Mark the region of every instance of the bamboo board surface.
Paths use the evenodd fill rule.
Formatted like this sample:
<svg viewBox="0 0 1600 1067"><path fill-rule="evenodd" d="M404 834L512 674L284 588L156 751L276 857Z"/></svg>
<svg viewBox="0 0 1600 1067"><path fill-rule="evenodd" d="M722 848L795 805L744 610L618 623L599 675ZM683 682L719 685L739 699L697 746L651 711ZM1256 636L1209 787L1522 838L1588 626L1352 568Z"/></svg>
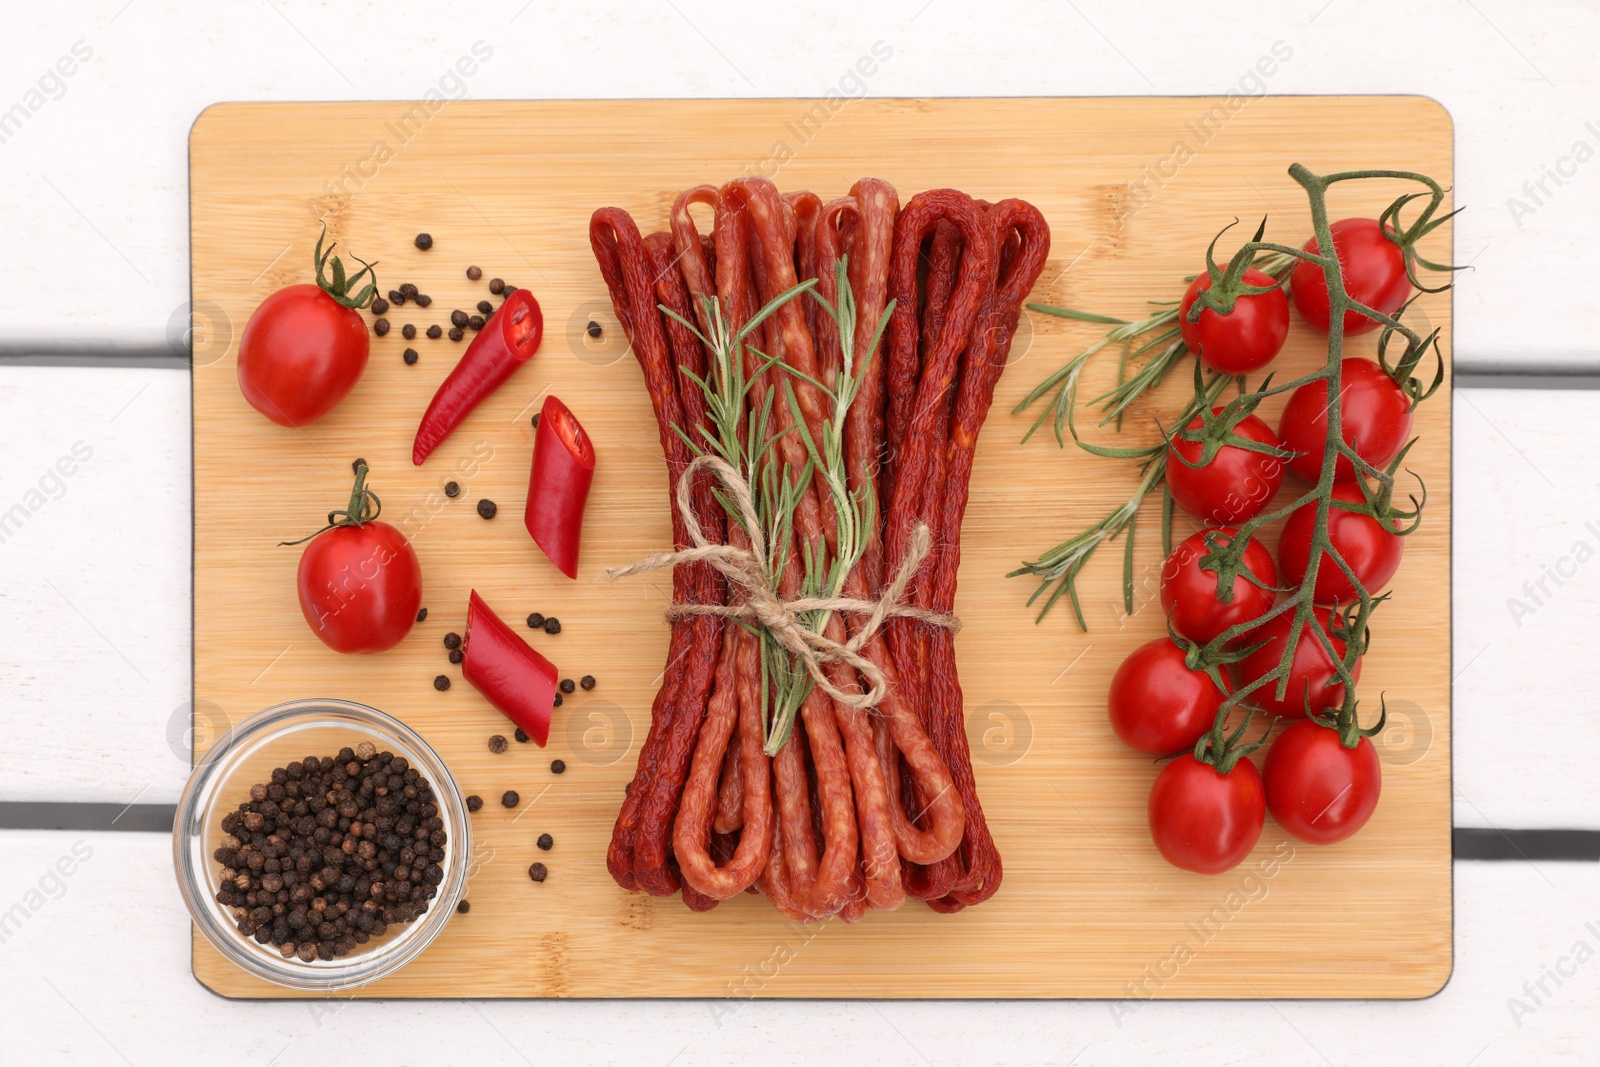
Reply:
<svg viewBox="0 0 1600 1067"><path fill-rule="evenodd" d="M1246 863L1212 879L1167 867L1147 837L1144 802L1156 769L1118 743L1105 723L1104 691L1125 653L1161 633L1159 522L1139 528L1134 615L1123 617L1119 544L1091 564L1080 584L1091 632L1080 633L1065 605L1035 625L1028 582L1004 572L1100 518L1132 491L1132 468L1039 437L1024 445L1016 400L1096 336L1096 327L1027 315L980 447L962 542L957 650L981 798L1006 865L1004 886L988 904L947 917L919 905L807 930L784 922L764 899L746 895L705 914L617 889L603 867L605 843L643 734L666 645L667 578L599 586L601 568L633 561L670 543L664 472L649 403L587 247L587 217L599 205L624 206L646 231L662 228L677 190L751 171L832 197L866 173L891 180L903 195L947 185L987 199L1020 196L1039 206L1053 229L1052 258L1031 299L1133 317L1196 270L1207 241L1226 221L1272 215L1267 236L1297 244L1309 234L1304 196L1284 171L1296 160L1319 172L1374 167L1420 171L1452 184L1452 124L1438 104L1410 96L1236 99L1016 99L808 101L456 102L432 112L401 103L217 105L199 117L191 137L193 295L199 320L193 378L195 699L211 725L308 695L358 700L400 716L440 751L462 788L488 800L474 819L473 907L407 968L357 996L1108 997L1421 997L1437 991L1451 974L1450 775L1450 388L1419 408L1410 463L1428 482L1428 511L1377 621L1360 686L1369 717L1382 690L1399 725L1383 736L1385 790L1374 820L1353 840L1321 850L1292 841L1271 821ZM394 309L360 385L332 415L298 433L269 423L246 405L235 382L236 337L258 302L280 286L307 281L319 217L344 249L377 261L383 290L412 280L435 304ZM398 649L376 657L338 656L309 634L294 597L297 550L275 545L308 532L348 497L351 459L366 457L387 519L407 530L422 560L428 617ZM416 419L465 345L401 338L400 325L438 323L489 294L463 275L468 263L537 293L547 318L543 350L419 469L409 463ZM441 635L461 628L472 587L511 622L534 610L562 618L562 634L529 638L571 677L594 673L600 684L558 709L549 747L490 754L485 739L511 729L445 661ZM520 525L532 439L529 416L546 390L562 396L588 428L600 454L577 582L559 576ZM290 996L230 966L196 935L193 969L204 985L227 996ZM1183 373L1130 415L1124 439L1146 440L1189 386ZM1372 182L1335 192L1332 217L1377 213L1396 187ZM1321 358L1321 340L1296 319L1278 374L1301 374ZM1416 310L1450 342L1449 295L1423 297ZM1114 356L1088 371L1085 398L1114 375ZM1430 258L1449 260L1449 227L1432 236ZM513 813L493 801L511 787L525 799ZM1372 335L1348 341L1347 353L1372 355ZM534 858L552 870L543 885L526 878ZM501 508L488 523L473 508L485 496ZM411 245L419 230L435 237L429 253ZM600 343L584 334L591 318L607 328ZM440 672L458 683L442 694L430 682ZM540 832L556 837L551 853L534 850Z"/></svg>

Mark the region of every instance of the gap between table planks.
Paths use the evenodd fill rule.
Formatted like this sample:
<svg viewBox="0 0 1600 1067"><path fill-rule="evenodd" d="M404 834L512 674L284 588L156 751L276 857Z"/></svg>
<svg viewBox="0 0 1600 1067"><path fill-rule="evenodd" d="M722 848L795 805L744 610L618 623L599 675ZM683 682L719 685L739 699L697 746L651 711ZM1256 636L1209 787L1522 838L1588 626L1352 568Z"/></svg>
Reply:
<svg viewBox="0 0 1600 1067"><path fill-rule="evenodd" d="M511 102L216 105L200 116L190 137L193 300L231 325L232 342L209 348L193 370L195 513L195 697L234 719L293 697L357 699L403 717L443 754L462 788L490 799L473 823L479 861L467 895L473 903L414 964L355 996L1236 997L1421 997L1439 990L1451 971L1449 631L1450 391L1447 386L1418 410L1411 466L1428 480L1429 509L1377 621L1361 684L1369 719L1381 690L1430 736L1385 764L1384 800L1361 835L1329 850L1294 843L1270 821L1253 856L1232 873L1208 879L1168 868L1147 839L1144 801L1156 768L1118 744L1104 723L1104 689L1124 654L1163 631L1154 594L1160 559L1158 521L1140 527L1136 615L1122 619L1120 544L1092 562L1080 585L1092 632L1080 634L1064 604L1038 625L1025 603L1033 585L1003 573L1127 499L1131 469L1048 440L1018 441L1027 422L1008 413L1025 391L1095 336L1095 327L1027 316L982 441L963 538L958 653L981 795L1006 865L1005 886L988 904L945 918L916 903L850 927L789 925L763 899L746 895L705 914L617 889L604 871L603 850L643 733L665 647L666 578L597 585L601 567L633 561L669 543L668 510L657 434L634 360L584 337L591 317L620 337L587 243L587 217L601 204L626 207L646 232L662 228L677 190L753 171L832 197L867 173L893 181L904 198L935 185L1033 201L1053 226L1052 259L1031 299L1135 317L1200 267L1206 241L1234 216L1243 219L1224 247L1270 211L1269 237L1296 244L1309 234L1304 196L1284 172L1296 160L1318 172L1375 167L1421 171L1452 185L1453 129L1440 105L1420 97L1291 97L1254 100L1232 113L1221 98L860 100L830 110L800 100ZM269 423L244 404L234 378L237 336L257 302L279 286L306 281L320 217L343 250L377 262L384 291L410 280L435 298L431 309L396 308L360 385L332 415L298 433ZM375 658L334 655L308 633L293 595L298 550L275 545L313 530L347 496L352 458L367 458L388 519L408 529L423 563L429 616L399 648ZM513 622L535 609L562 618L562 635L531 637L569 675L596 674L599 688L559 709L549 748L489 753L486 738L511 729L446 663L441 635L461 628L471 587ZM463 275L468 264L537 292L547 317L543 351L419 469L408 462L416 418L465 345L400 338L489 295ZM521 529L535 400L548 390L566 399L597 441L599 463L577 582L559 577ZM225 996L289 996L229 966L196 936L193 969L202 983ZM1128 417L1129 437L1147 438L1189 386L1183 372ZM1397 192L1392 182L1337 189L1332 215L1376 214ZM1277 374L1301 374L1321 358L1322 340L1297 320ZM1450 297L1425 296L1416 307L1450 352ZM1087 374L1085 397L1113 375L1114 355ZM1449 260L1448 226L1431 237L1431 258ZM493 802L508 787L526 798L514 813ZM500 503L492 523L474 513L480 496ZM536 857L552 870L538 886L524 872ZM448 477L464 487L454 502L439 492ZM417 231L434 235L431 252L412 247ZM430 685L439 672L458 680L447 693ZM555 835L552 853L535 851L539 832ZM1371 356L1370 335L1347 349Z"/></svg>

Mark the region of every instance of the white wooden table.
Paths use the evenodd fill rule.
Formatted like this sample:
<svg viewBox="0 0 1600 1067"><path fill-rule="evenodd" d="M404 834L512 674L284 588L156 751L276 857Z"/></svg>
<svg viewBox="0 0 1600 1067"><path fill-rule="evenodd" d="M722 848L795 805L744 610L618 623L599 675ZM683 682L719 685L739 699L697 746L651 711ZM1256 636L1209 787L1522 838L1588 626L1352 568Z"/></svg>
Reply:
<svg viewBox="0 0 1600 1067"><path fill-rule="evenodd" d="M1550 847L1594 850L1600 810L1593 759L1600 729L1588 692L1600 564L1563 564L1579 541L1600 549L1600 493L1590 432L1600 416L1600 359L1590 288L1600 257L1600 77L1593 60L1600 8L1478 0L1410 5L1314 0L1247 11L1237 5L904 1L876 6L836 3L766 19L753 8L684 0L628 6L271 0L242 5L103 0L9 9L0 51L0 179L8 193L0 281L0 512L24 502L27 520L0 535L0 826L111 825L116 829L0 829L0 1063L287 1062L383 1040L397 1063L694 1063L758 1049L761 1062L1443 1064L1593 1062L1600 1023L1600 862L1542 856L1532 829L1582 830ZM169 836L148 826L176 799L186 774L190 650L188 384L171 339L187 311L186 133L196 113L214 100L418 98L431 88L470 97L821 96L878 40L893 52L862 90L875 96L1228 92L1276 41L1292 49L1265 92L1427 92L1452 110L1458 129L1458 260L1473 263L1456 295L1455 602L1456 972L1441 994L1422 1002L749 1003L659 1002L230 1003L214 998L189 975L188 926L171 873ZM480 40L494 51L469 80L440 80ZM1549 567L1563 573L1520 619L1509 608ZM50 473L75 448L88 454L67 478ZM1462 859L1496 848L1511 860Z"/></svg>

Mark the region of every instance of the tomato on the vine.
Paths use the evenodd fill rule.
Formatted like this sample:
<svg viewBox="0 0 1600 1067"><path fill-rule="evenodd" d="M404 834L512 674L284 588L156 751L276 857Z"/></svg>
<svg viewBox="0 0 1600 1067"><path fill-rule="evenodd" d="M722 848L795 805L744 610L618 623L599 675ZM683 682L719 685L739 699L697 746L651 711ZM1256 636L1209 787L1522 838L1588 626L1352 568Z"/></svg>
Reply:
<svg viewBox="0 0 1600 1067"><path fill-rule="evenodd" d="M1160 854L1175 867L1204 874L1217 874L1233 868L1247 856L1258 840L1265 822L1265 795L1261 776L1249 758L1242 758L1225 774L1187 752L1167 764L1159 774L1149 795L1148 816L1152 838Z"/></svg>
<svg viewBox="0 0 1600 1067"><path fill-rule="evenodd" d="M292 285L267 297L253 313L241 337L236 369L242 394L254 408L279 425L301 427L322 418L349 394L364 371L369 355L368 327L357 310L368 305L376 293L375 279L352 295L351 290L371 269L370 265L348 279L331 245L325 254L319 237L315 255L317 284ZM323 269L331 263L335 275L327 279Z"/></svg>
<svg viewBox="0 0 1600 1067"><path fill-rule="evenodd" d="M1346 292L1351 298L1383 314L1391 316L1402 307L1413 290L1406 272L1405 251L1380 226L1378 220L1370 218L1349 218L1332 223L1330 229ZM1291 277L1290 286L1295 306L1310 324L1325 333L1329 330L1331 317L1327 282L1321 267L1307 260L1299 260ZM1351 309L1343 316L1346 335L1357 335L1377 329L1381 324ZM1303 245L1305 251L1316 254L1320 248L1314 236Z"/></svg>
<svg viewBox="0 0 1600 1067"><path fill-rule="evenodd" d="M1395 532L1397 520L1387 529L1372 517L1330 506L1327 531L1329 541L1349 565L1368 594L1376 594L1392 579L1399 567L1404 543L1403 537ZM1300 585L1308 566L1312 536L1315 528L1317 504L1313 501L1295 510L1284 525L1279 546L1279 562L1285 581ZM1314 594L1314 602L1350 604L1356 599L1356 590L1345 573L1330 556L1324 555L1319 565ZM1331 499L1366 504L1366 497L1357 483L1342 483L1334 486Z"/></svg>
<svg viewBox="0 0 1600 1067"><path fill-rule="evenodd" d="M1212 728L1218 710L1226 695L1205 671L1192 669L1187 665L1185 651L1166 637L1150 641L1134 650L1121 664L1112 681L1108 697L1108 710L1111 726L1119 738L1135 750L1150 756L1166 756L1191 748L1202 735Z"/></svg>
<svg viewBox="0 0 1600 1067"><path fill-rule="evenodd" d="M1273 743L1264 763L1266 803L1276 821L1295 837L1314 844L1329 844L1349 838L1366 824L1378 804L1381 787L1381 766L1374 744L1365 736L1359 737L1354 748L1344 746L1337 730L1306 719L1289 725Z"/></svg>
<svg viewBox="0 0 1600 1067"><path fill-rule="evenodd" d="M1199 294L1212 288L1212 280L1208 272L1202 272L1191 282L1180 303L1178 321L1183 342L1210 368L1224 374L1239 375L1254 372L1269 363L1281 350L1287 337L1289 324L1288 300L1280 287L1265 292L1239 294L1230 313L1224 315L1209 307L1203 308L1196 323L1189 320L1190 310ZM1241 280L1251 286L1272 287L1276 280L1259 270L1246 269Z"/></svg>
<svg viewBox="0 0 1600 1067"><path fill-rule="evenodd" d="M1317 626L1327 635L1332 626L1331 613L1326 609L1318 609L1301 629L1290 668L1284 699L1276 698L1277 681L1269 681L1252 691L1244 700L1269 714L1286 718L1301 718L1305 716L1308 697L1311 709L1319 711L1340 706L1344 698L1344 685L1339 681L1336 667L1312 627ZM1246 635L1247 642L1266 642L1237 664L1238 686L1242 689L1276 670L1284 656L1294 613L1287 610ZM1348 647L1343 639L1329 634L1332 647L1342 657ZM1351 671L1353 679L1359 680L1361 662L1358 657Z"/></svg>
<svg viewBox="0 0 1600 1067"><path fill-rule="evenodd" d="M313 633L327 646L341 653L375 653L394 647L410 632L422 601L422 578L419 560L404 534L392 525L376 520L379 505L375 496L365 488L366 465L358 467L349 509L330 514L331 525L311 537L300 559L297 575L297 590L302 613Z"/></svg>
<svg viewBox="0 0 1600 1067"><path fill-rule="evenodd" d="M1259 515L1281 487L1287 460L1232 444L1221 444L1209 463L1197 466L1203 457L1204 442L1187 440L1179 432L1170 439L1165 476L1174 501L1186 511L1210 525L1233 526ZM1278 449L1279 439L1264 419L1249 413L1232 428L1239 437ZM1197 415L1185 429L1198 430L1204 426L1204 416ZM1223 407L1212 408L1213 418L1224 411Z"/></svg>
<svg viewBox="0 0 1600 1067"><path fill-rule="evenodd" d="M1404 445L1412 425L1411 403L1402 389L1378 363L1361 357L1344 358L1340 370L1341 424L1344 441L1367 463L1382 470ZM1278 434L1283 446L1300 454L1287 461L1291 469L1309 481L1318 481L1323 465L1328 426L1326 380L1315 380L1300 387L1291 394L1280 419ZM1335 472L1335 482L1354 482L1357 473L1348 457L1339 455Z"/></svg>
<svg viewBox="0 0 1600 1067"><path fill-rule="evenodd" d="M1270 553L1259 541L1252 538L1243 553L1243 563L1261 584L1257 585L1241 573L1232 580L1232 601L1224 604L1218 597L1217 571L1201 567L1201 559L1210 552L1206 535L1236 536L1236 530L1224 527L1216 530L1202 530L1188 537L1176 547L1162 567L1160 600L1174 630L1196 644L1206 644L1231 627L1249 622L1263 615L1273 604L1278 575Z"/></svg>

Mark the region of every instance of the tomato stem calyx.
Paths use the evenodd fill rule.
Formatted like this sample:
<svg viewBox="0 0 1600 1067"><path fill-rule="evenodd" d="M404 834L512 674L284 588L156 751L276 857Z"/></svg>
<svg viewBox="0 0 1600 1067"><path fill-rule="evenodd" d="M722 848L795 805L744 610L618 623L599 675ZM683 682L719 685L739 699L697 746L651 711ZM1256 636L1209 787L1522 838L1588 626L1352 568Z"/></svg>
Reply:
<svg viewBox="0 0 1600 1067"><path fill-rule="evenodd" d="M362 264L362 270L348 277L340 257L333 255L337 242L324 249L323 245L327 235L327 227L324 223L314 251L314 264L317 285L340 305L353 310L360 310L369 306L377 295L377 285L373 263L368 263L352 254L351 258ZM352 295L352 291L365 275L368 279L367 284ZM331 267L332 273L331 280L327 275L326 270Z"/></svg>
<svg viewBox="0 0 1600 1067"><path fill-rule="evenodd" d="M279 546L290 546L302 544L336 527L347 526L359 528L364 524L376 520L381 512L381 499L365 485L369 467L363 462L356 466L353 487L347 508L342 511L332 511L328 513L326 525L308 536L292 541L280 541Z"/></svg>

